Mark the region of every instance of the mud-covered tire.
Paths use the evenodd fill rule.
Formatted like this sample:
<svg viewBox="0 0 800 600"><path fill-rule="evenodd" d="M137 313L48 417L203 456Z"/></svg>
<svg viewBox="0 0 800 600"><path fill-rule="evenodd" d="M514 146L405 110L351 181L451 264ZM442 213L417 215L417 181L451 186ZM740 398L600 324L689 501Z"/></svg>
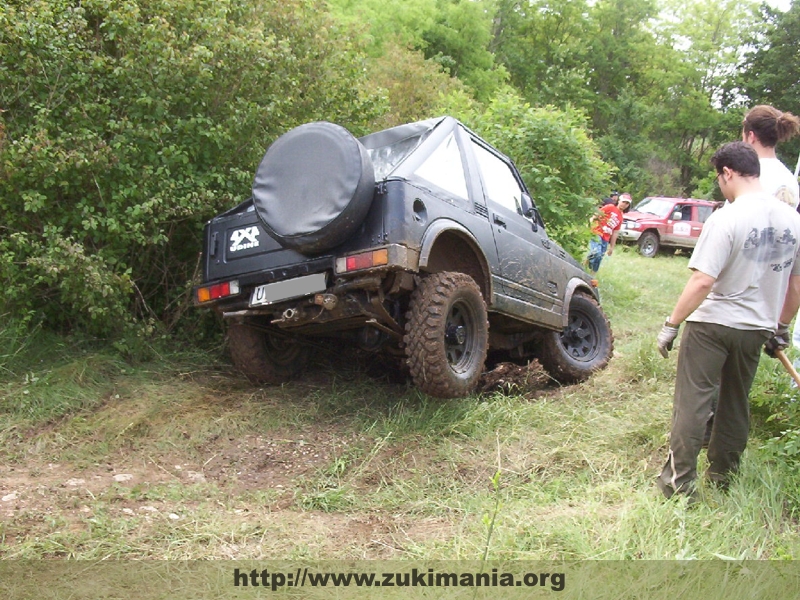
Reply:
<svg viewBox="0 0 800 600"><path fill-rule="evenodd" d="M228 339L230 352L235 367L254 384L279 384L290 380L304 369L308 361L310 353L310 348L289 338L270 333L244 323L231 323L228 329Z"/></svg>
<svg viewBox="0 0 800 600"><path fill-rule="evenodd" d="M299 126L282 135L269 147L256 172L252 192L255 209L267 233L285 247L307 254L314 254L339 245L353 234L368 213L374 194L374 169L366 148L345 128L329 122L315 122Z"/></svg>
<svg viewBox="0 0 800 600"><path fill-rule="evenodd" d="M649 258L655 257L659 250L660 246L660 241L658 235L652 231L648 231L643 233L638 242L639 253L643 256Z"/></svg>
<svg viewBox="0 0 800 600"><path fill-rule="evenodd" d="M585 293L575 293L572 298L569 309L568 326L561 332L546 332L540 359L541 364L553 378L562 383L569 384L584 381L594 372L606 367L613 354L613 334L608 320L596 301Z"/></svg>
<svg viewBox="0 0 800 600"><path fill-rule="evenodd" d="M488 323L486 306L479 287L471 277L462 273L444 272L429 275L423 278L411 296L406 319L404 340L409 372L416 387L429 395L442 398L454 398L466 396L475 389L483 371L488 345Z"/></svg>

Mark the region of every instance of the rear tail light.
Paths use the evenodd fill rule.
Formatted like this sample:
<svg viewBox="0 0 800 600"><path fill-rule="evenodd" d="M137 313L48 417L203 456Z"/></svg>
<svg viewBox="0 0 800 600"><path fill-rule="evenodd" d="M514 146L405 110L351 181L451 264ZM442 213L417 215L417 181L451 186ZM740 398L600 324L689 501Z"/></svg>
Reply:
<svg viewBox="0 0 800 600"><path fill-rule="evenodd" d="M234 280L234 281L220 283L214 285L197 288L196 293L197 302L202 303L239 294L240 290L238 281Z"/></svg>
<svg viewBox="0 0 800 600"><path fill-rule="evenodd" d="M380 266L387 265L389 261L388 253L388 249L384 248L376 250L365 252L344 257L338 258L336 262L336 272L341 273L355 271Z"/></svg>

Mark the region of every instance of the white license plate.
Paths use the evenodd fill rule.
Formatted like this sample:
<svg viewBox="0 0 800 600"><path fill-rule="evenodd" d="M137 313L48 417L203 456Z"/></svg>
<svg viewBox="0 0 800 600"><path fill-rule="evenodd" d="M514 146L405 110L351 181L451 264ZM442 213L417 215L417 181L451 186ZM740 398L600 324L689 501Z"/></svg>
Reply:
<svg viewBox="0 0 800 600"><path fill-rule="evenodd" d="M253 291L250 302L250 306L260 306L267 305L289 299L301 297L326 290L326 273L318 273L287 280L258 286Z"/></svg>

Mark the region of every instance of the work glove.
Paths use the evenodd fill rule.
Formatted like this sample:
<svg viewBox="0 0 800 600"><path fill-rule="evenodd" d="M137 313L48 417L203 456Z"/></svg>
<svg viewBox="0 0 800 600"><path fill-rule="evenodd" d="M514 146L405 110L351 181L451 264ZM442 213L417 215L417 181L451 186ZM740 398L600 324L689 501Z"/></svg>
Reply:
<svg viewBox="0 0 800 600"><path fill-rule="evenodd" d="M778 323L778 326L776 331L772 338L767 341L764 347L764 351L769 357L776 358L775 352L779 350L783 350L788 347L790 343L789 336L789 324Z"/></svg>
<svg viewBox="0 0 800 600"><path fill-rule="evenodd" d="M668 352L673 349L673 343L677 336L679 331L679 326L675 326L670 323L668 318L657 337L657 346L660 353L664 358L668 358Z"/></svg>

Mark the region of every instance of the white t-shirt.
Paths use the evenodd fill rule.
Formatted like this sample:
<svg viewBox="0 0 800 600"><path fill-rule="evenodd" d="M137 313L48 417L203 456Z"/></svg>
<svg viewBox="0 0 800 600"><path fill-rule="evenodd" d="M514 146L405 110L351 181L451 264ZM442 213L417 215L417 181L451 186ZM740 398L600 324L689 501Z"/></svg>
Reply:
<svg viewBox="0 0 800 600"><path fill-rule="evenodd" d="M717 279L708 296L686 320L718 324L742 330L763 330L774 331L784 302L790 275L800 275L800 214L788 205L765 193L752 193L740 196L733 202L714 212L705 223L696 247L689 262L689 268L698 270Z"/></svg>
<svg viewBox="0 0 800 600"><path fill-rule="evenodd" d="M781 200L796 209L800 201L800 187L797 179L794 175L781 161L776 158L760 158L760 165L761 169L760 180L764 190Z"/></svg>

